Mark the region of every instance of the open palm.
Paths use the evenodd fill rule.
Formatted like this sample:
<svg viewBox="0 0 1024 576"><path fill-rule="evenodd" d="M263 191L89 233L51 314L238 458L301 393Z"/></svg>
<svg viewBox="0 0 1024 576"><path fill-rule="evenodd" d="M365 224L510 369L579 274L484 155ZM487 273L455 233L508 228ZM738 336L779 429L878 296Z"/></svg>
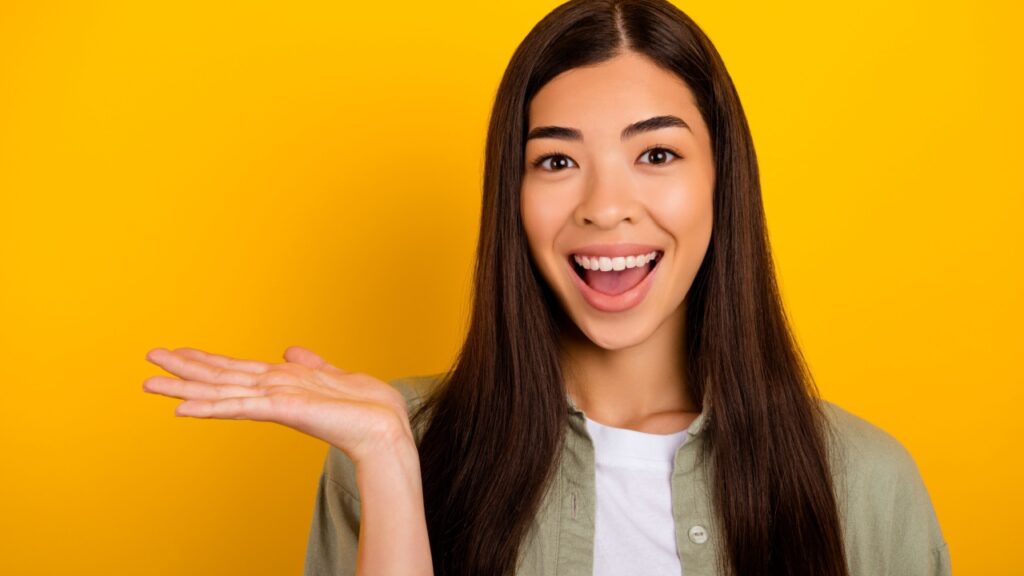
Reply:
<svg viewBox="0 0 1024 576"><path fill-rule="evenodd" d="M399 391L387 383L366 374L346 372L328 363L312 351L298 346L291 346L284 353L285 362L276 364L252 360L243 360L209 353L193 348L151 349L145 358L178 377L154 376L144 380L143 391L184 399L176 409L176 415L204 418L239 419L276 422L325 441L345 452L356 464L368 456L385 453L403 442L414 443L404 398Z"/></svg>

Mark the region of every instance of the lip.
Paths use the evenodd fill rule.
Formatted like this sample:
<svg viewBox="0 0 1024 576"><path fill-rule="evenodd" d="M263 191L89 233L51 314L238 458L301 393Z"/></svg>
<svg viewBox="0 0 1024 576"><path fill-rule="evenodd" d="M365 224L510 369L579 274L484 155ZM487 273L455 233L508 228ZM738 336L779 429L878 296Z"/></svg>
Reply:
<svg viewBox="0 0 1024 576"><path fill-rule="evenodd" d="M642 302L652 287L655 276L662 267L660 263L660 258L664 258L664 251L654 246L633 244L621 244L617 245L593 245L571 252L566 261L568 272L586 302L592 307L603 312L622 312L633 308ZM647 253L651 251L657 251L661 254L658 264L644 278L640 283L625 292L615 295L604 294L593 289L582 280L573 267L573 255L600 256L624 256Z"/></svg>

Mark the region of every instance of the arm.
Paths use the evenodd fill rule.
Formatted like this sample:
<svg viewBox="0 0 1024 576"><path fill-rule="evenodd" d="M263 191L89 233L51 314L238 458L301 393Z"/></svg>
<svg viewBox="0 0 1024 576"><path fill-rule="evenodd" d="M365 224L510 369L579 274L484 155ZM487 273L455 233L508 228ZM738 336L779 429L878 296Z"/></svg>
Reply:
<svg viewBox="0 0 1024 576"><path fill-rule="evenodd" d="M276 364L212 354L195 348L151 349L146 358L179 378L155 376L144 381L143 391L184 399L175 410L176 415L203 418L242 419L275 422L323 440L331 446L320 483L307 556L306 574L417 576L433 573L427 534L415 432L411 428L408 410L415 391L407 385L390 385L370 375L343 371L304 347L291 346L284 352L286 362Z"/></svg>
<svg viewBox="0 0 1024 576"><path fill-rule="evenodd" d="M387 575L432 576L433 569L424 508L418 454L414 445L403 442L397 444L393 454L383 454L377 459L360 463L356 470L357 482L362 499L362 522L360 527L356 576Z"/></svg>
<svg viewBox="0 0 1024 576"><path fill-rule="evenodd" d="M329 446L317 492L305 561L304 576L356 576L358 558L360 574L390 574L386 571L376 572L375 561L377 548L393 555L399 550L412 557L416 548L426 560L411 558L404 560L410 574L421 567L424 574L432 574L432 569L423 503L418 451L409 443L398 439L384 445L402 448L391 452L393 456L378 460L367 458L365 465L359 466L344 452L334 446ZM421 392L433 385L436 375L427 377L398 379L388 382L406 398L406 420L420 404ZM410 538L412 544L399 546L397 542L401 535L386 524L391 518L410 518L400 529L411 530L416 524L422 528L418 542L414 531ZM378 533L388 535L387 546L378 546ZM422 428L411 431L417 445L421 437ZM377 511L385 524L375 522ZM371 452L376 456L387 449ZM382 506L374 506L375 502L383 502ZM409 498L395 498L396 494ZM365 516L365 526L360 525Z"/></svg>
<svg viewBox="0 0 1024 576"><path fill-rule="evenodd" d="M432 574L432 566L424 512L417 454L410 450L398 450L390 457L367 461L358 466L343 452L332 446L328 451L317 492L305 561L304 576L351 576L367 574Z"/></svg>

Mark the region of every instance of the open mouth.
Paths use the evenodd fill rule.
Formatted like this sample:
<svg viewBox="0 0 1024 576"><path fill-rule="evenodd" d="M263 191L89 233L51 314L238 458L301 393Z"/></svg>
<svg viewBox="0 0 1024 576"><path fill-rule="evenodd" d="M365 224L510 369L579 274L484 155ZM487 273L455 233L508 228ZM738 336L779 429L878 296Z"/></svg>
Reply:
<svg viewBox="0 0 1024 576"><path fill-rule="evenodd" d="M650 253L636 257L632 256L611 258L605 257L585 257L573 254L568 257L573 269L586 285L595 291L606 295L613 296L627 292L641 283L654 269L659 263L663 254L659 249Z"/></svg>

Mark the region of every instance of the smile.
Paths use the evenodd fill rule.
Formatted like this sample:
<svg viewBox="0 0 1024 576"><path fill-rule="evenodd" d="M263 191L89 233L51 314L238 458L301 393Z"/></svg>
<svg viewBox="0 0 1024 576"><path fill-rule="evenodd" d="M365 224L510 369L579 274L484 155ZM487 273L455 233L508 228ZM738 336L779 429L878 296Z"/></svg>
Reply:
<svg viewBox="0 0 1024 576"><path fill-rule="evenodd" d="M626 256L609 256L574 254L569 256L567 262L572 270L571 275L576 286L587 303L595 309L605 312L621 312L632 308L642 302L653 283L654 275L663 254L661 250L654 250L649 252Z"/></svg>

